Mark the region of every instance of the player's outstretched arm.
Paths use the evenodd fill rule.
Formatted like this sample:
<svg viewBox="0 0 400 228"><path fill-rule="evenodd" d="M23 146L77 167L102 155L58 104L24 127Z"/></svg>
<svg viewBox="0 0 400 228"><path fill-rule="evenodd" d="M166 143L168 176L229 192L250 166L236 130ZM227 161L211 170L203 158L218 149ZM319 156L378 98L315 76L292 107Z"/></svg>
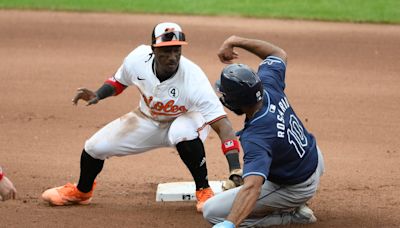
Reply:
<svg viewBox="0 0 400 228"><path fill-rule="evenodd" d="M15 199L17 191L16 190L12 182L6 177L2 171L1 166L0 169L0 192L1 200L5 201L6 200L11 199Z"/></svg>
<svg viewBox="0 0 400 228"><path fill-rule="evenodd" d="M86 88L78 88L76 93L72 101L74 105L77 105L79 100L83 100L87 102L87 105L90 105L98 103L99 99L98 99L96 94L92 91Z"/></svg>
<svg viewBox="0 0 400 228"><path fill-rule="evenodd" d="M118 95L124 91L127 87L127 86L117 81L114 76L112 76L104 82L104 84L95 92L92 91L86 88L78 88L77 92L75 96L72 100L73 104L76 105L80 99L87 101L87 105L97 104L100 100L104 99L110 96L114 96Z"/></svg>
<svg viewBox="0 0 400 228"><path fill-rule="evenodd" d="M231 36L223 42L217 54L221 62L229 64L232 63L232 60L237 59L239 56L237 52L233 49L236 47L244 49L254 54L263 59L271 55L276 56L282 59L286 64L287 60L287 55L285 51L281 48L269 42L260 40L247 38L236 36Z"/></svg>
<svg viewBox="0 0 400 228"><path fill-rule="evenodd" d="M223 118L211 124L211 126L218 135L221 141L221 148L224 155L225 155L228 162L230 174L228 179L223 186L224 190L227 190L239 186L243 184L242 175L242 170L240 165L239 156L239 144L234 133L234 131L228 118Z"/></svg>
<svg viewBox="0 0 400 228"><path fill-rule="evenodd" d="M100 100L105 98L111 96L115 95L116 92L114 86L106 83L105 83L95 92L94 92L86 88L78 88L76 94L72 100L73 104L76 106L79 100L83 100L87 102L87 106L90 105L97 104Z"/></svg>
<svg viewBox="0 0 400 228"><path fill-rule="evenodd" d="M238 228L240 224L253 210L257 200L259 198L262 185L264 181L264 177L253 175L245 177L243 186L237 194L230 212L226 219L226 221L233 223ZM216 225L215 227L220 227Z"/></svg>

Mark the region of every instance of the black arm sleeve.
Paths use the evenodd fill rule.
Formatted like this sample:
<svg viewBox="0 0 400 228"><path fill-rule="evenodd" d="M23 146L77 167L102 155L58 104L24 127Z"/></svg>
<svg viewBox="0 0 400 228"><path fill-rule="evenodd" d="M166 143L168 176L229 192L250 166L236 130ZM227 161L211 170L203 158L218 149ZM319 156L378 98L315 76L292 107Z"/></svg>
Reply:
<svg viewBox="0 0 400 228"><path fill-rule="evenodd" d="M240 166L239 157L239 153L235 153L237 152L233 153L227 153L226 156L227 162L228 160L229 168L230 172L235 169L239 169L241 168Z"/></svg>
<svg viewBox="0 0 400 228"><path fill-rule="evenodd" d="M99 100L106 98L115 94L115 90L114 86L113 86L109 84L105 83L95 92Z"/></svg>

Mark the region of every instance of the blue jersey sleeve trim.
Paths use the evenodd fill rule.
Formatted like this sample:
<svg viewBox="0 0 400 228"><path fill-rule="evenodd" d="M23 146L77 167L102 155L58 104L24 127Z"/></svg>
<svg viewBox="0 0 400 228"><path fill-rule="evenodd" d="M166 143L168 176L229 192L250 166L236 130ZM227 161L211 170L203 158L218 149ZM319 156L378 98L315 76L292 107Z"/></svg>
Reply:
<svg viewBox="0 0 400 228"><path fill-rule="evenodd" d="M251 121L250 124L252 124L256 121L268 114L270 107L270 97L267 91L265 89L264 92L266 94L268 101L268 103L266 111L261 115Z"/></svg>
<svg viewBox="0 0 400 228"><path fill-rule="evenodd" d="M244 174L242 177L244 178L248 176L255 175L264 177L264 179L268 179L267 178L263 173L257 172L251 172Z"/></svg>
<svg viewBox="0 0 400 228"><path fill-rule="evenodd" d="M286 69L286 65L285 61L284 61L280 58L276 56L269 56L265 59L269 59L281 61L285 66Z"/></svg>

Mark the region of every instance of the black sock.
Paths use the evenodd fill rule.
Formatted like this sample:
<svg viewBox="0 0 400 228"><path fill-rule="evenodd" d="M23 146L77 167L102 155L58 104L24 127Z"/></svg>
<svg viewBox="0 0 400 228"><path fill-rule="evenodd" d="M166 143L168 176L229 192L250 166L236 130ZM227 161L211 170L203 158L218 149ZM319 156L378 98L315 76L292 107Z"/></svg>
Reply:
<svg viewBox="0 0 400 228"><path fill-rule="evenodd" d="M104 161L105 160L96 159L92 157L83 149L81 156L80 165L80 176L79 181L77 187L79 191L86 193L91 191L93 186L94 181L97 176L101 171L103 167Z"/></svg>
<svg viewBox="0 0 400 228"><path fill-rule="evenodd" d="M205 152L203 144L199 137L195 139L190 141L184 141L177 144L176 147L181 158L185 164L188 168L194 179L196 186L196 190L209 187L208 179L207 174L207 169L205 157Z"/></svg>

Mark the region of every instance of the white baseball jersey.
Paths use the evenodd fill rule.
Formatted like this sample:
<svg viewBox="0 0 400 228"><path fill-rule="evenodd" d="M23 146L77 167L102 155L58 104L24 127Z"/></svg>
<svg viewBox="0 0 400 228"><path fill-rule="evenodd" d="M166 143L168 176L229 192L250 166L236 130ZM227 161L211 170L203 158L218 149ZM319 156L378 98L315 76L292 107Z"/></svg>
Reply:
<svg viewBox="0 0 400 228"><path fill-rule="evenodd" d="M138 88L142 96L139 105L140 110L146 115L157 121L172 121L177 117L187 112L198 112L202 114L207 123L211 122L222 117L227 116L205 73L195 64L183 56L181 56L178 70L175 75L161 83L153 70L153 58L151 46L141 45L134 50L127 56L115 75L114 79L127 86L134 85Z"/></svg>

